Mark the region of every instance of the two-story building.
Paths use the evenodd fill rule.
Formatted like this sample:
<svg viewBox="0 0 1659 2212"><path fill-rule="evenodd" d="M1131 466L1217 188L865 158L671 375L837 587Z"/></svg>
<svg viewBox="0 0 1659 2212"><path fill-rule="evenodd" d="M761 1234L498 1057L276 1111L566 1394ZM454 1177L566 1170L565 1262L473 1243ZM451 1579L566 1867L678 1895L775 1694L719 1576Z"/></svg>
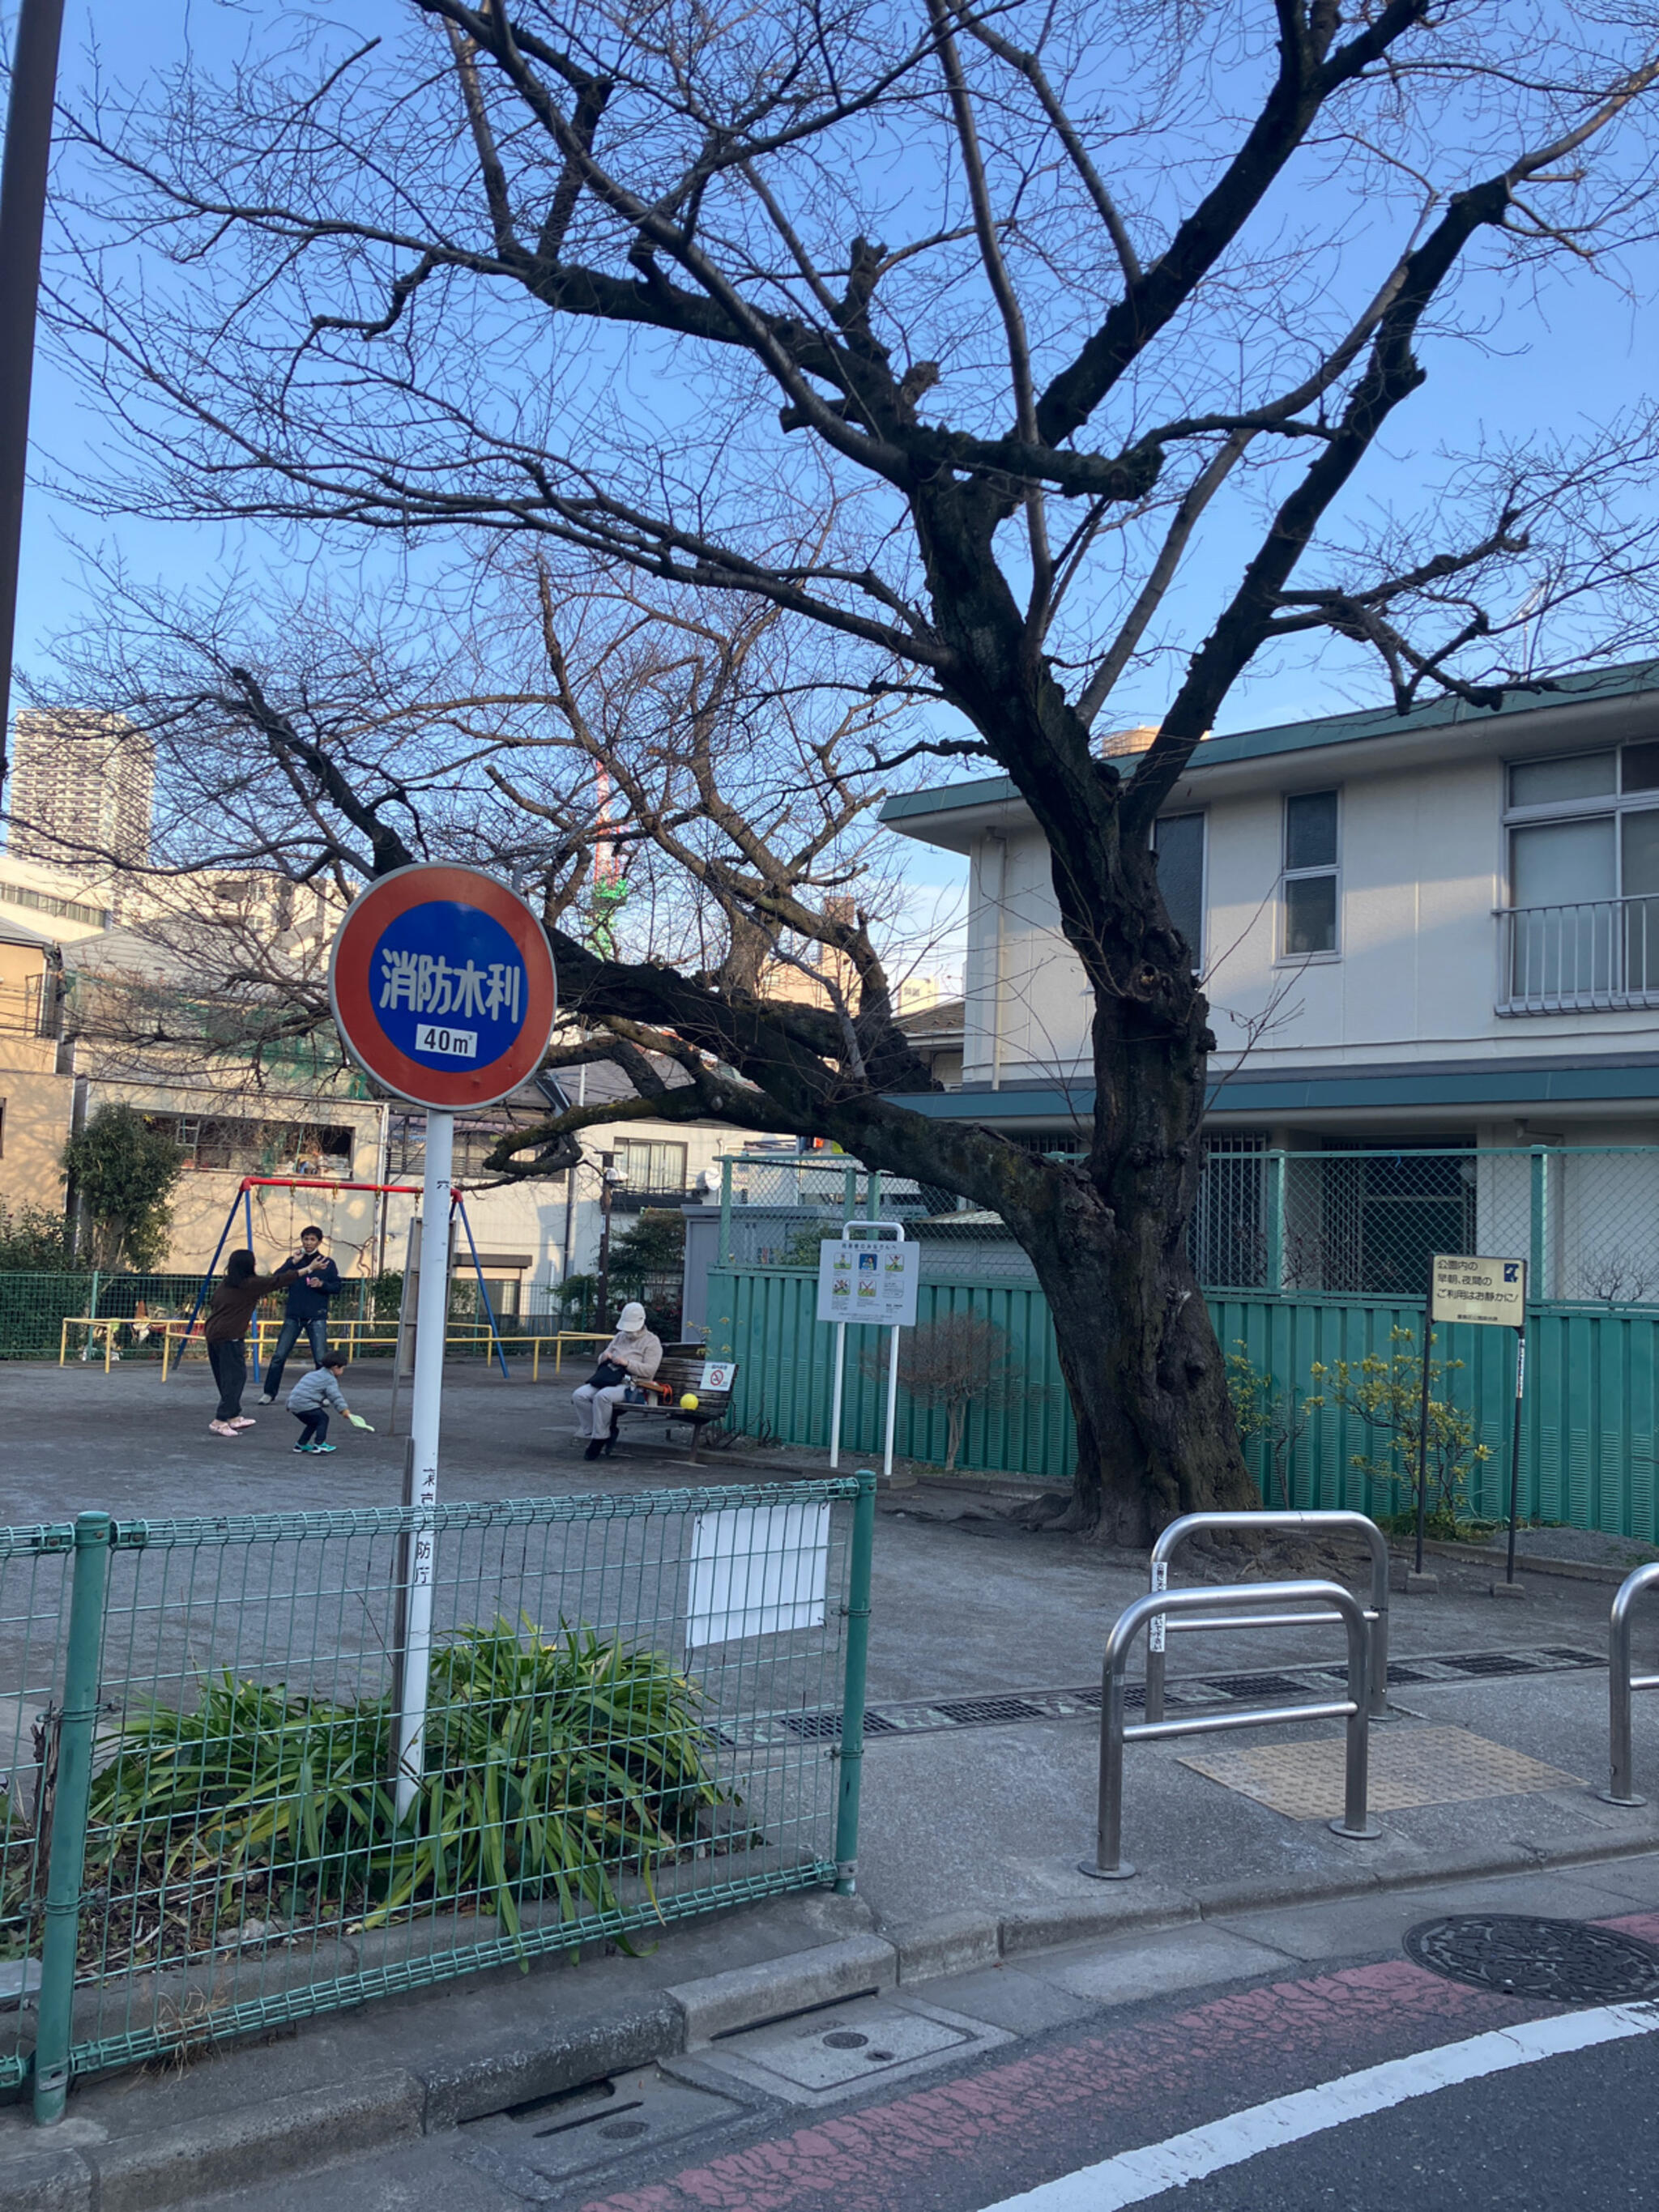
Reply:
<svg viewBox="0 0 1659 2212"><path fill-rule="evenodd" d="M1530 1148L1659 1147L1659 661L1570 677L1492 713L1444 701L1412 712L1358 712L1206 739L1164 810L1156 833L1167 904L1194 949L1217 1034L1206 1128L1211 1151L1200 1261L1214 1281L1258 1279L1255 1154L1371 1153L1376 1162L1305 1180L1313 1213L1279 1212L1310 1287L1385 1289L1417 1275L1422 1249L1509 1249L1529 1211ZM882 817L897 833L969 856L970 880L961 1089L915 1103L1048 1149L1079 1142L1092 1104L1087 985L1059 929L1046 845L1010 780L996 776L895 797ZM1596 1295L1577 1279L1613 1263L1659 1296L1659 1151L1592 1176L1555 1164L1553 1294ZM1358 1223L1370 1205L1374 1252L1392 1243L1404 1255L1393 1270L1355 1257ZM1508 1156L1390 1169L1391 1148ZM1334 1208L1357 1224L1338 1234Z"/></svg>

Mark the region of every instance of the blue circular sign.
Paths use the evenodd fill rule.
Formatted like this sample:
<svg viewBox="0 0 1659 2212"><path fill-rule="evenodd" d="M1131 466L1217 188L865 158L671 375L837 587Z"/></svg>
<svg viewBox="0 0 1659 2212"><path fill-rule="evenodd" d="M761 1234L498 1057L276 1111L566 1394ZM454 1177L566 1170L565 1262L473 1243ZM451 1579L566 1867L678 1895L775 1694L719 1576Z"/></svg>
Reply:
<svg viewBox="0 0 1659 2212"><path fill-rule="evenodd" d="M443 900L415 906L390 922L376 941L371 957L370 986L380 1025L395 1047L420 1066L444 1071L495 1062L509 1051L523 1027L530 1005L525 963L519 947L501 924L478 908Z"/></svg>
<svg viewBox="0 0 1659 2212"><path fill-rule="evenodd" d="M418 863L389 872L360 891L337 933L328 973L331 1002L346 1051L374 1080L398 1097L440 1110L465 1110L507 1098L534 1073L549 1044L556 1012L556 980L546 935L538 915L519 894L478 871L446 863Z"/></svg>

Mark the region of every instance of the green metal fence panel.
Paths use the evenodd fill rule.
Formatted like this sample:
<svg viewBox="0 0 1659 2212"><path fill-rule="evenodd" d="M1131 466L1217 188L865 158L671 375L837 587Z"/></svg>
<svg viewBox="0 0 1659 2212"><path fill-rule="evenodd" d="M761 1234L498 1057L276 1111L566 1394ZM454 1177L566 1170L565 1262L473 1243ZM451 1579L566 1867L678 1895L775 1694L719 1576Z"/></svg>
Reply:
<svg viewBox="0 0 1659 2212"><path fill-rule="evenodd" d="M76 1530L68 1523L0 1530L0 1765L3 1766L0 1875L0 1984L10 1999L0 2014L0 2087L14 2087L27 2075L34 2036L33 1993L39 1990L59 1753L58 1729Z"/></svg>
<svg viewBox="0 0 1659 2212"><path fill-rule="evenodd" d="M1659 1542L1654 1463L1659 1437L1659 1310L1548 1304L1530 1310L1519 1498L1522 1516ZM816 1280L801 1271L732 1268L710 1271L711 1351L739 1363L732 1424L751 1434L799 1445L827 1447L834 1329L815 1320ZM1073 1479L1076 1439L1045 1299L1034 1284L922 1281L918 1298L918 1327L963 1310L990 1321L1006 1340L1010 1382L991 1402L969 1408L958 1464L963 1471L1017 1474L1063 1486ZM1223 1352L1239 1352L1287 1398L1329 1397L1313 1370L1401 1351L1414 1359L1423 1338L1424 1310L1415 1301L1210 1293L1208 1302ZM1494 1520L1506 1512L1515 1348L1512 1331L1462 1325L1436 1328L1430 1358L1455 1363L1435 1388L1469 1417L1488 1456L1472 1471L1470 1510ZM1390 1513L1407 1502L1395 1486L1354 1465L1386 1458L1386 1442L1358 1417L1328 1402L1311 1411L1285 1470L1291 1505ZM880 1449L884 1333L849 1328L842 1449L862 1456ZM902 1456L938 1466L945 1458L945 1415L901 1393L895 1445ZM1269 1503L1282 1503L1283 1486L1269 1447L1257 1445L1252 1469Z"/></svg>
<svg viewBox="0 0 1659 2212"><path fill-rule="evenodd" d="M395 1656L408 1538L427 1520L401 1510L122 1523L83 1516L73 1529L0 1531L0 1626L15 1747L44 1719L46 1740L62 1745L60 1813L42 1894L40 1787L13 1788L3 1929L10 1949L40 1964L38 2118L55 2118L70 2078L599 1939L625 1939L714 1907L837 1881L850 1887L875 1479L441 1508L424 1769L413 1814L397 1822L390 1784ZM64 1652L64 1562L98 1522L97 1589L76 1573ZM21 2080L28 2053L0 2047L0 2082Z"/></svg>

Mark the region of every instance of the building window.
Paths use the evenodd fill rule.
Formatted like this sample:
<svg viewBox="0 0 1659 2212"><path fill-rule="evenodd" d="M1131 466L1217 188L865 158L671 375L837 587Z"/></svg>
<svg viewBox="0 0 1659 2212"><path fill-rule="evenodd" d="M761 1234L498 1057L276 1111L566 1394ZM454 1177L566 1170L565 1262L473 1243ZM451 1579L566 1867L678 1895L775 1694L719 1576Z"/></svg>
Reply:
<svg viewBox="0 0 1659 2212"><path fill-rule="evenodd" d="M350 1176L354 1135L349 1127L304 1123L276 1123L241 1117L150 1114L143 1116L149 1128L170 1137L185 1156L186 1165L201 1170L226 1170L254 1175L323 1179Z"/></svg>
<svg viewBox="0 0 1659 2212"><path fill-rule="evenodd" d="M1203 957L1205 842L1205 816L1201 812L1158 817L1153 824L1152 843L1158 860L1158 883L1167 913L1189 948L1194 971L1202 969Z"/></svg>
<svg viewBox="0 0 1659 2212"><path fill-rule="evenodd" d="M1510 902L1514 913L1510 987L1516 1000L1565 1004L1659 990L1659 744L1645 743L1561 758L1511 764L1507 774Z"/></svg>
<svg viewBox="0 0 1659 2212"><path fill-rule="evenodd" d="M684 1194L686 1180L687 1148L685 1144L640 1139L621 1139L615 1146L615 1165L625 1178L625 1187L632 1192L662 1195Z"/></svg>
<svg viewBox="0 0 1659 2212"><path fill-rule="evenodd" d="M1334 954L1338 951L1339 876L1338 832L1338 793L1332 791L1290 795L1285 800L1283 896L1283 957L1297 958Z"/></svg>

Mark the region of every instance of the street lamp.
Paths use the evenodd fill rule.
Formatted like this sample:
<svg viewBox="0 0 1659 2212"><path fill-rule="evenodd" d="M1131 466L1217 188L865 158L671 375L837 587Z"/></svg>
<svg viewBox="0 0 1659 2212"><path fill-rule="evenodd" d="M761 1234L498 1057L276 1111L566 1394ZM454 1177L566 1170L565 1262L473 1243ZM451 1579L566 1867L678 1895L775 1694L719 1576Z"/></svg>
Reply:
<svg viewBox="0 0 1659 2212"><path fill-rule="evenodd" d="M598 1264L596 1328L601 1332L610 1328L609 1304L609 1270L612 1202L616 1189L627 1185L627 1170L616 1165L616 1154L604 1152L599 1155L601 1174L601 1231Z"/></svg>

